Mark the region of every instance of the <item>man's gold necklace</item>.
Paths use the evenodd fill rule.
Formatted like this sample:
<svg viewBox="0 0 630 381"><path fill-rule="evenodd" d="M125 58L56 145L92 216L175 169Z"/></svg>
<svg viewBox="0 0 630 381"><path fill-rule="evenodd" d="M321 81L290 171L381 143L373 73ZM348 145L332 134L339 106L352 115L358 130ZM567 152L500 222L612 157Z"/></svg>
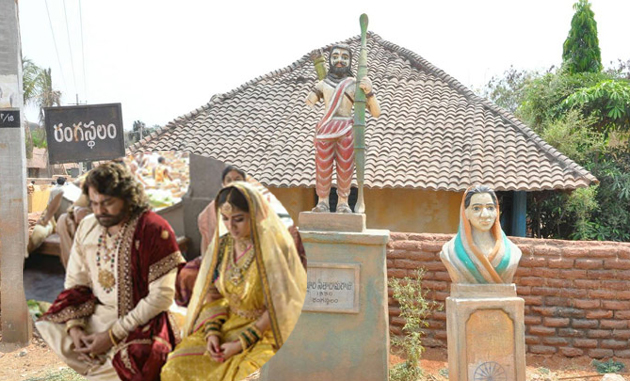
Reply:
<svg viewBox="0 0 630 381"><path fill-rule="evenodd" d="M98 282L107 294L113 290L116 283L116 279L114 273L116 255L119 249L128 224L126 223L117 234L113 246L108 245L109 241L108 237L107 228L103 229L98 241L96 257L96 263L98 271ZM104 249L104 253L101 253L101 249Z"/></svg>

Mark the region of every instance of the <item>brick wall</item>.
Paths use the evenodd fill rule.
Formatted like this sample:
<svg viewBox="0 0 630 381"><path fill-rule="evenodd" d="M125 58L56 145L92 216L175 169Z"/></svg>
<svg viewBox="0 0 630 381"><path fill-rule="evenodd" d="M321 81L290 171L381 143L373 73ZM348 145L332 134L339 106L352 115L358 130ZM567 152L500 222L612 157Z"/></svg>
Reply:
<svg viewBox="0 0 630 381"><path fill-rule="evenodd" d="M510 237L512 241L519 246L523 253L514 281L517 286L517 294L525 300L526 345L528 353L543 354L557 354L568 357L585 355L594 358L630 358L630 243L548 240ZM453 235L441 234L392 233L387 248L388 277L414 276L416 268L423 267L426 271L422 286L428 293L427 297L443 305L450 292L450 279L438 255L442 247ZM433 313L429 318L423 345L429 347L446 347L446 314L443 310ZM400 334L404 321L399 315L399 307L389 291L389 309L391 334Z"/></svg>

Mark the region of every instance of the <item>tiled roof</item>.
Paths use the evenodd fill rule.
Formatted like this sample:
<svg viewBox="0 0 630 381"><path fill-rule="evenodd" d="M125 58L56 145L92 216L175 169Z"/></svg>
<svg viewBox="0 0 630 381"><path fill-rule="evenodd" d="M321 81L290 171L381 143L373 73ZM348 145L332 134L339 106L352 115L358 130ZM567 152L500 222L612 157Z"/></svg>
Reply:
<svg viewBox="0 0 630 381"><path fill-rule="evenodd" d="M545 142L510 113L478 96L457 81L416 54L370 33L368 40L368 68L382 111L379 119L367 117L365 186L373 188L416 188L434 190L462 191L472 184L483 183L500 190L572 189L586 186L597 181L594 176ZM314 127L323 114L321 103L315 112L304 103L304 99L316 83L316 75L310 56L306 55L289 66L250 81L227 93L213 96L207 104L174 120L134 146L132 150L179 150L215 158L242 168L266 185L276 187L315 186L315 172L313 139ZM360 42L358 36L343 42L350 44L357 58ZM327 52L333 44L321 49ZM353 61L355 74L357 62Z"/></svg>

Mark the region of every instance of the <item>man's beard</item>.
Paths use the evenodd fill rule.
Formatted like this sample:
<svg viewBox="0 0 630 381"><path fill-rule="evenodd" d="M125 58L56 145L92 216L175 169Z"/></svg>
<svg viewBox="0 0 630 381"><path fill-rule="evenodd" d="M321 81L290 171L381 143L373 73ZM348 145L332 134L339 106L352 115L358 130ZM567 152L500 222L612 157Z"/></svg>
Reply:
<svg viewBox="0 0 630 381"><path fill-rule="evenodd" d="M121 223L127 216L127 212L123 209L121 212L115 215L101 214L96 216L98 223L105 228L109 228L117 225Z"/></svg>
<svg viewBox="0 0 630 381"><path fill-rule="evenodd" d="M339 67L335 66L331 66L329 69L329 74L332 78L337 80L352 76L353 76L350 66L345 66Z"/></svg>

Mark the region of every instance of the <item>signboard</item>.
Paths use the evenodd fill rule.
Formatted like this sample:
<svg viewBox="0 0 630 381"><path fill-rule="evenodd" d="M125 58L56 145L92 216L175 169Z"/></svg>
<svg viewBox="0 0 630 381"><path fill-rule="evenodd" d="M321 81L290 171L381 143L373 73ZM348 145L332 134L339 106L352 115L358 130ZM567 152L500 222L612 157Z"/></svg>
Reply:
<svg viewBox="0 0 630 381"><path fill-rule="evenodd" d="M307 292L305 302L303 307L303 311L325 312L348 313L359 313L359 307L360 264L320 263L315 263L309 262L307 276Z"/></svg>
<svg viewBox="0 0 630 381"><path fill-rule="evenodd" d="M0 128L20 128L20 109L0 109Z"/></svg>
<svg viewBox="0 0 630 381"><path fill-rule="evenodd" d="M53 107L44 109L49 159L49 163L61 163L106 160L118 158L125 155L123 126L122 121L121 103L108 104L77 106Z"/></svg>

